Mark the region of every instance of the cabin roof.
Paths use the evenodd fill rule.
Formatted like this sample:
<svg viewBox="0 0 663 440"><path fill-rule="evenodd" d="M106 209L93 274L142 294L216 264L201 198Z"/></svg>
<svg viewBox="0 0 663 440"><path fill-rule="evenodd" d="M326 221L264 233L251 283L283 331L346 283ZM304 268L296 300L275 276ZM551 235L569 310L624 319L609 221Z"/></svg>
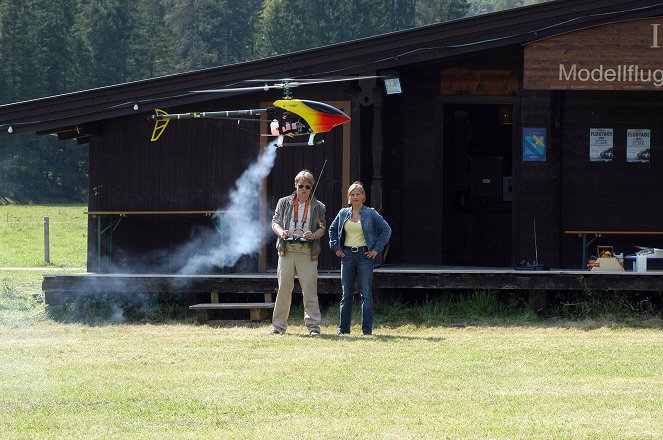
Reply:
<svg viewBox="0 0 663 440"><path fill-rule="evenodd" d="M32 132L39 134L56 134L62 139L76 139L85 143L94 122L136 114L134 107L137 103L139 111L161 107L165 108L219 99L218 95L195 93L190 92L194 90L229 87L247 79L371 74L376 74L416 64L492 51L500 48L517 47L528 42L570 31L611 22L663 15L663 2L659 0L557 0L540 4L446 22L252 61L188 72L8 104L0 105L0 136L7 136L11 125L13 133Z"/></svg>

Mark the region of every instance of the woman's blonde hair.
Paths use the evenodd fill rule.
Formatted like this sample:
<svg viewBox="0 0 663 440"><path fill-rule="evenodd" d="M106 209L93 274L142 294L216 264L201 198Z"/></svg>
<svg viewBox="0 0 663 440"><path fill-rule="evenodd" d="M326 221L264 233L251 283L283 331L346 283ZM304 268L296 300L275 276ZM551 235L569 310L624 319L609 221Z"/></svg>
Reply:
<svg viewBox="0 0 663 440"><path fill-rule="evenodd" d="M356 189L358 189L361 193L363 197L362 203L365 203L366 199L366 195L365 190L361 181L354 181L349 187L347 191L348 206L349 205L351 204L350 193Z"/></svg>

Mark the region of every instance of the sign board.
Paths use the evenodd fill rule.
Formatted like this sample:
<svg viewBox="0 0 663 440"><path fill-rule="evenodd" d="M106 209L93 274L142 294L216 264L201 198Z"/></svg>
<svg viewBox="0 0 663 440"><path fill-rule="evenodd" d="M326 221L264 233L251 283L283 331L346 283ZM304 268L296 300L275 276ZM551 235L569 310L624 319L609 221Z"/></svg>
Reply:
<svg viewBox="0 0 663 440"><path fill-rule="evenodd" d="M613 150L614 130L611 128L591 128L590 130L589 153L590 161L597 162L603 162L612 161L614 153Z"/></svg>
<svg viewBox="0 0 663 440"><path fill-rule="evenodd" d="M524 89L569 90L634 90L663 91L663 16L612 23L584 29L547 38L527 44L524 51Z"/></svg>
<svg viewBox="0 0 663 440"><path fill-rule="evenodd" d="M651 135L651 129L627 129L627 162L649 162L650 155Z"/></svg>
<svg viewBox="0 0 663 440"><path fill-rule="evenodd" d="M546 161L546 128L523 128L522 149L522 161Z"/></svg>

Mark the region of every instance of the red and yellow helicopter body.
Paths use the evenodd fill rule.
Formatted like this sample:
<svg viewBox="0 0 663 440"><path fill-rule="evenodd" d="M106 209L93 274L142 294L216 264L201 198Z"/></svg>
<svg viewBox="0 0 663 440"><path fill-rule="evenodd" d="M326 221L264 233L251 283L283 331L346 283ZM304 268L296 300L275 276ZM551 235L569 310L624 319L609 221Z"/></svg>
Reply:
<svg viewBox="0 0 663 440"><path fill-rule="evenodd" d="M328 104L320 102L308 100L290 99L282 99L274 102L274 106L282 109L289 113L296 115L304 119L312 133L320 133L327 132L335 127L344 123L350 121L350 117L340 110Z"/></svg>

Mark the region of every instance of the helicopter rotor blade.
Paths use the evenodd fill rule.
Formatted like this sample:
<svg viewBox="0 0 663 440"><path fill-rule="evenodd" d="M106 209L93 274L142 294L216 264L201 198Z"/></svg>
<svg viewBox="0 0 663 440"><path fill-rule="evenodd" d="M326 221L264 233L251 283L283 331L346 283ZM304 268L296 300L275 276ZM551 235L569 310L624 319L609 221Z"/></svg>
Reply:
<svg viewBox="0 0 663 440"><path fill-rule="evenodd" d="M272 89L279 89L283 87L275 85L266 85L264 86L245 87L231 88L211 89L201 90L194 90L190 92L195 93L229 93L238 92L261 91L266 91Z"/></svg>
<svg viewBox="0 0 663 440"><path fill-rule="evenodd" d="M250 82L273 83L280 85L285 85L283 84L299 86L303 85L323 83L340 82L377 78L390 78L389 76L379 75L365 75L361 76L348 76L334 77L312 78L299 78L271 79L249 79L244 82Z"/></svg>
<svg viewBox="0 0 663 440"><path fill-rule="evenodd" d="M320 84L336 82L344 82L356 80L379 78L390 78L385 76L367 75L363 76L336 77L324 78L306 78L296 79L292 78L278 79L248 79L243 82L250 83L260 82L265 84L262 86L257 86L237 87L213 89L197 90L192 91L192 93L230 93L239 92L264 91L275 89L287 89L307 85Z"/></svg>

